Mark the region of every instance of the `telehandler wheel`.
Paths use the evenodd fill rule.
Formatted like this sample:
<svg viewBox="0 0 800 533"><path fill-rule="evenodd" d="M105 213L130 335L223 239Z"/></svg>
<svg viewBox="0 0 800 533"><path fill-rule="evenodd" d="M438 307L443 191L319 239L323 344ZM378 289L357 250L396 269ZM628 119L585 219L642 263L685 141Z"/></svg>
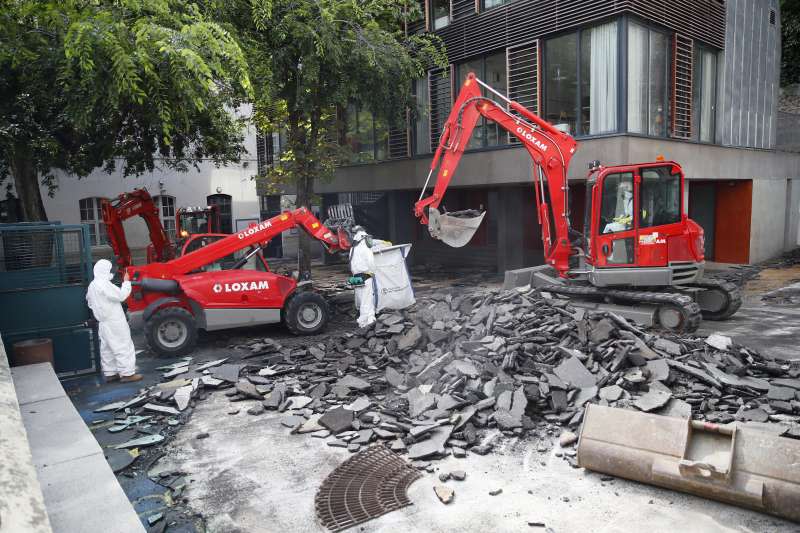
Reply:
<svg viewBox="0 0 800 533"><path fill-rule="evenodd" d="M312 291L303 291L292 296L284 308L284 321L289 331L296 335L309 335L319 333L326 327L330 317L330 309L325 299L319 294Z"/></svg>
<svg viewBox="0 0 800 533"><path fill-rule="evenodd" d="M145 324L145 333L149 346L157 353L164 356L175 356L184 355L193 349L197 341L197 329L193 315L188 310L173 306L164 308L156 312Z"/></svg>

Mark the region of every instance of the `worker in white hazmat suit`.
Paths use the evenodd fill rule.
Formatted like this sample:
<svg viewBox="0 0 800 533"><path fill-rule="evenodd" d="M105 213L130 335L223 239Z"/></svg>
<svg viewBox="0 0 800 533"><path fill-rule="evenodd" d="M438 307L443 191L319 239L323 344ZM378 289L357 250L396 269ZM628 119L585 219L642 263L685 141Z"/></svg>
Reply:
<svg viewBox="0 0 800 533"><path fill-rule="evenodd" d="M94 279L89 285L86 298L88 304L99 324L101 367L106 381L132 382L141 380L142 376L135 373L135 350L127 320L121 304L131 292L131 286L127 272L124 277L122 286L118 287L112 283L112 264L107 259L100 259L94 266Z"/></svg>
<svg viewBox="0 0 800 533"><path fill-rule="evenodd" d="M356 300L359 304L359 316L357 320L359 327L365 327L375 322L375 298L373 276L375 265L374 255L372 249L372 238L359 226L355 226L355 234L350 251L350 267L354 278L360 278L361 283L355 286Z"/></svg>

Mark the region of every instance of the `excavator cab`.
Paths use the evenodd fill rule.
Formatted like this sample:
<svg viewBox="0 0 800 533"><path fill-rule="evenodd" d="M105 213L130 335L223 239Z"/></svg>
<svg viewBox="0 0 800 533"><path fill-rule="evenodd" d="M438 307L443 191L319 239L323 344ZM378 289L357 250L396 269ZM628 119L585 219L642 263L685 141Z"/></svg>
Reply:
<svg viewBox="0 0 800 533"><path fill-rule="evenodd" d="M695 281L702 275L703 253L703 230L685 215L682 199L684 184L683 171L676 162L658 161L650 163L607 167L590 174L587 183L591 196L590 234L587 261L594 269L591 275L593 283L598 286L623 285L646 286L661 286ZM636 268L635 273L627 268Z"/></svg>
<svg viewBox="0 0 800 533"><path fill-rule="evenodd" d="M220 229L220 223L219 208L215 205L192 207L186 207L180 208L176 214L176 220L177 224L176 233L179 240L186 239L196 234L210 234L219 233Z"/></svg>

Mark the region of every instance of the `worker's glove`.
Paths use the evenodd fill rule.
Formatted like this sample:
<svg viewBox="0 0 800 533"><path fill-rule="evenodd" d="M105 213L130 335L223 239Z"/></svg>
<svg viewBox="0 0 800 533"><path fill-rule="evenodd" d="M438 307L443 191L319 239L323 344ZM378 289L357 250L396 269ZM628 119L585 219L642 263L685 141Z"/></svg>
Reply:
<svg viewBox="0 0 800 533"><path fill-rule="evenodd" d="M347 279L347 284L353 287L357 287L362 286L364 285L364 281L362 277L360 276L352 276Z"/></svg>
<svg viewBox="0 0 800 533"><path fill-rule="evenodd" d="M621 224L627 227L630 227L632 223L633 217L629 215L627 216L619 216L614 218L613 221L617 223Z"/></svg>

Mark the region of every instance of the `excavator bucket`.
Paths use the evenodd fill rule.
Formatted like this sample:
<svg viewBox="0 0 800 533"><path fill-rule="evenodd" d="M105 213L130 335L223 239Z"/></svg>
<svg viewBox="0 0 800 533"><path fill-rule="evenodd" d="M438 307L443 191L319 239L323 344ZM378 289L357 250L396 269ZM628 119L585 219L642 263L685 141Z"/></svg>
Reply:
<svg viewBox="0 0 800 533"><path fill-rule="evenodd" d="M439 240L452 247L463 247L470 241L485 217L486 211L481 212L477 210L468 210L445 213L440 213L436 208L430 208L428 213L429 221L428 225L429 231L432 237Z"/></svg>
<svg viewBox="0 0 800 533"><path fill-rule="evenodd" d="M577 453L578 465L588 469L701 496L779 516L800 522L800 470L797 466L800 455L800 442L757 429L732 425L723 425L589 404L585 412Z"/></svg>

